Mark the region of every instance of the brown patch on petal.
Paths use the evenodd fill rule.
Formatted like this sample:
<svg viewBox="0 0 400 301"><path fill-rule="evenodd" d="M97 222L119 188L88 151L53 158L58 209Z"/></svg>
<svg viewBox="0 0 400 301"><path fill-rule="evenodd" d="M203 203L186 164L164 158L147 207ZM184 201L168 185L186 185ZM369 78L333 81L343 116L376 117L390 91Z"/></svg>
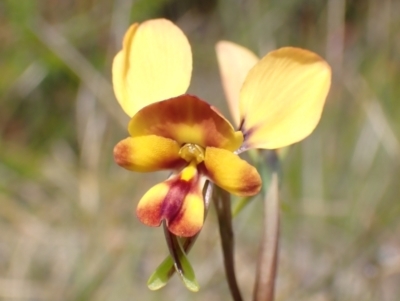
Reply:
<svg viewBox="0 0 400 301"><path fill-rule="evenodd" d="M115 146L113 151L114 157L115 162L120 166L124 167L128 167L130 164L129 160L128 160L130 152L130 148L124 143L121 143L124 141L122 141Z"/></svg>
<svg viewBox="0 0 400 301"><path fill-rule="evenodd" d="M138 207L137 205L136 212L137 216L141 222L148 226L155 227L159 226L162 220L162 208L166 194L168 193L170 186L165 182L163 182L154 186L146 192L139 202Z"/></svg>
<svg viewBox="0 0 400 301"><path fill-rule="evenodd" d="M244 139L240 132L235 132L231 124L208 103L192 95L186 94L152 104L142 109L135 115L132 118L129 125L129 131L132 137L144 135L157 135L177 141L181 145L188 143L192 143L203 147L210 146L227 149L233 151L239 148Z"/></svg>
<svg viewBox="0 0 400 301"><path fill-rule="evenodd" d="M162 219L160 214L163 201L159 202L155 200L154 199L154 204L148 205L146 208L138 207L137 206L136 213L137 216L141 222L148 226L155 227L156 227L160 226Z"/></svg>
<svg viewBox="0 0 400 301"><path fill-rule="evenodd" d="M251 196L257 194L261 190L262 182L261 178L259 174L256 169L254 166L252 170L242 174L242 179L243 183L246 183L246 186L241 191L241 195L244 196Z"/></svg>

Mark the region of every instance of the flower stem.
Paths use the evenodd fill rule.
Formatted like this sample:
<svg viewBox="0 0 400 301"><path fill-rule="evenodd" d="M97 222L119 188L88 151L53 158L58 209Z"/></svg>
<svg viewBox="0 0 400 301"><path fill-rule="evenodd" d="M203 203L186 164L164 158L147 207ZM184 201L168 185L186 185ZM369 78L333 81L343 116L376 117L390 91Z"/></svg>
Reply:
<svg viewBox="0 0 400 301"><path fill-rule="evenodd" d="M278 159L275 152L270 152L268 158L269 167L272 171L272 175L270 175L270 182L268 187L263 187L263 194L266 196L264 200L264 212L263 233L257 267L255 287L253 294L253 301L274 301L275 283L277 274L279 234L280 230L279 223L278 175ZM261 168L262 177L267 172L265 166Z"/></svg>
<svg viewBox="0 0 400 301"><path fill-rule="evenodd" d="M238 286L235 273L234 262L234 239L232 227L232 222L231 205L230 194L216 186L214 189L214 193L213 197L218 217L219 227L223 252L224 262L225 271L229 288L234 301L242 301L242 297Z"/></svg>
<svg viewBox="0 0 400 301"><path fill-rule="evenodd" d="M178 250L179 247L177 237L171 233L169 231L166 225L166 221L163 221L164 234L165 236L170 255L173 259L175 268L176 270L181 272L182 271L182 267L180 261Z"/></svg>

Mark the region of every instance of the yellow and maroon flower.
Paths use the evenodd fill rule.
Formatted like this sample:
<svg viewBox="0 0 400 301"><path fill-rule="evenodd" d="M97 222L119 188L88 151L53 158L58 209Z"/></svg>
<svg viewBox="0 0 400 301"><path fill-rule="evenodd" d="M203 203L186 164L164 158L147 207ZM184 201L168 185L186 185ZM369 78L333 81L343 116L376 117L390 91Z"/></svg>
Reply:
<svg viewBox="0 0 400 301"><path fill-rule="evenodd" d="M128 129L130 136L117 144L114 150L114 156L117 163L126 169L139 172L150 172L160 170L173 170L171 177L150 189L140 200L136 210L138 218L146 225L157 226L164 220L170 232L178 236L191 237L202 228L204 216L204 203L201 191L206 178L232 194L243 196L255 195L261 188L261 179L255 168L235 154L252 148L276 149L297 142L311 133L319 121L330 84L330 69L327 63L317 55L309 51L297 48L287 47L271 52L258 61L242 59L243 66L229 72L229 60L235 59L237 47L230 47L229 42L219 43L218 54L224 84L238 90L236 100L232 101L238 109L233 113L240 130L236 132L232 125L212 106L195 96L185 94L190 82L192 66L191 48L185 36L172 22L162 19L156 19L132 25L124 37L123 48L116 56L113 63L113 85L116 96L123 109L131 118ZM244 79L243 70L250 70ZM238 86L244 81L239 92Z"/></svg>
<svg viewBox="0 0 400 301"><path fill-rule="evenodd" d="M240 147L243 141L243 134L239 131L235 131L228 121L211 106L197 97L185 94L180 96L152 104L143 108L134 115L129 124L130 137L123 140L116 145L114 155L117 164L129 170L143 172L162 170L174 170L174 174L166 181L151 188L140 201L137 208L137 215L144 224L151 226L159 226L162 220L166 220L169 230L177 236L192 236L200 230L203 224L204 212L204 205L202 195L202 185L206 177L221 187L234 194L243 196L256 194L260 189L261 181L256 169L232 153Z"/></svg>

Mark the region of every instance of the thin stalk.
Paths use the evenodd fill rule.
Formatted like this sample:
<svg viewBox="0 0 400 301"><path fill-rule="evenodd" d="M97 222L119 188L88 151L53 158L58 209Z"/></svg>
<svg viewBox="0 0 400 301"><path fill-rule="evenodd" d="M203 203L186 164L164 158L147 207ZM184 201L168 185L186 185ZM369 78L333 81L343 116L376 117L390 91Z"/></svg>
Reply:
<svg viewBox="0 0 400 301"><path fill-rule="evenodd" d="M165 221L163 221L163 227L166 240L170 255L173 259L175 268L180 273L182 274L182 268L178 252L179 244L178 239L176 236L169 232Z"/></svg>
<svg viewBox="0 0 400 301"><path fill-rule="evenodd" d="M242 301L242 297L237 283L234 264L234 239L232 227L232 220L231 205L230 194L223 190L215 186L214 193L214 197L213 197L218 217L219 227L224 260L224 266L228 284L230 291L234 301Z"/></svg>
<svg viewBox="0 0 400 301"><path fill-rule="evenodd" d="M269 152L268 164L272 171L268 188L263 187L263 194L266 195L264 202L264 211L263 232L257 267L255 286L253 294L253 301L273 301L275 293L275 282L277 274L278 258L278 250L280 226L279 225L279 206L278 189L279 185L278 176L278 160L276 152ZM265 167L260 169L264 180L267 172Z"/></svg>

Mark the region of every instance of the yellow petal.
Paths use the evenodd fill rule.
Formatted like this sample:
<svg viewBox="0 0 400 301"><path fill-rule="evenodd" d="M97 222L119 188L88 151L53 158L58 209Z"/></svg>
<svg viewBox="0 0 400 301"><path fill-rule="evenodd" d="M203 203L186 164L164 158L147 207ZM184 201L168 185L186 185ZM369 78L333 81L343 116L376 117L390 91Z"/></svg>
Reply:
<svg viewBox="0 0 400 301"><path fill-rule="evenodd" d="M204 202L202 196L200 184L200 177L197 171L195 163L185 167L180 174L176 175L164 182L154 186L144 195L137 206L136 213L141 222L149 226L155 227L160 225L162 220L166 220L169 231L178 236L187 237L193 236L202 228L204 217Z"/></svg>
<svg viewBox="0 0 400 301"><path fill-rule="evenodd" d="M204 165L206 169L204 172L215 184L233 194L240 196L248 196L257 194L260 190L261 186L261 179L256 169L248 163L233 153L226 150L210 147L205 150L205 156Z"/></svg>
<svg viewBox="0 0 400 301"><path fill-rule="evenodd" d="M123 42L123 49L117 53L117 54L114 58L112 68L112 81L115 95L118 101L125 112L129 115L127 111L127 105L129 102L129 96L127 87L126 78L128 72L129 66L129 51L131 42L134 35L139 25L140 24L136 23L131 25L125 34Z"/></svg>
<svg viewBox="0 0 400 301"><path fill-rule="evenodd" d="M300 48L285 47L269 53L251 69L240 92L240 109L242 121L242 128L245 138L245 148L258 148L273 149L286 146L301 140L310 134L314 129L319 121L331 81L331 70L329 65L315 53Z"/></svg>
<svg viewBox="0 0 400 301"><path fill-rule="evenodd" d="M129 137L119 142L114 149L114 158L117 164L129 170L140 172L148 172L162 170L179 169L187 163L179 156L180 145L176 141L166 138L153 135L147 135L149 136Z"/></svg>
<svg viewBox="0 0 400 301"><path fill-rule="evenodd" d="M227 149L233 151L239 148L243 141L243 134L239 131L235 131L232 125L219 113L209 104L194 96L185 94L180 96L163 101L155 103L144 108L133 116L129 124L129 132L132 137L147 135L155 135L160 136L174 140L181 144L190 143L196 144L203 147L212 146Z"/></svg>
<svg viewBox="0 0 400 301"><path fill-rule="evenodd" d="M113 76L113 85L116 97L123 109L129 116L133 116L138 110L152 103L180 95L186 92L190 82L192 67L192 60L191 49L188 40L181 30L170 21L163 19L155 19L139 24L134 24L130 27L125 35L123 43L123 49L114 57L112 72Z"/></svg>
<svg viewBox="0 0 400 301"><path fill-rule="evenodd" d="M243 83L249 71L260 59L252 52L246 48L234 43L226 41L219 41L216 46L216 50L220 73L225 94L232 117L236 126L239 126L240 119L239 108L239 93Z"/></svg>

